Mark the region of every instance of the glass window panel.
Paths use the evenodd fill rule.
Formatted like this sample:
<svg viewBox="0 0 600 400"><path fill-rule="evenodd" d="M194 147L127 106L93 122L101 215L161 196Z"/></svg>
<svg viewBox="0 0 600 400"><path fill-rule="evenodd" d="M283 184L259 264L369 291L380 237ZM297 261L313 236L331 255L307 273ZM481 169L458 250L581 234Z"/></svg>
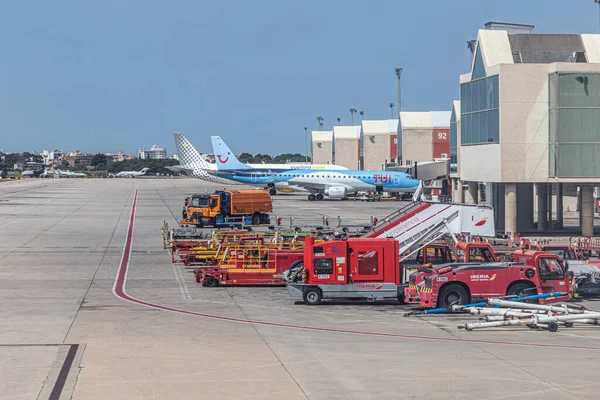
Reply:
<svg viewBox="0 0 600 400"><path fill-rule="evenodd" d="M470 89L471 94L470 111L477 111L478 109L478 81L470 82L471 90Z"/></svg>
<svg viewBox="0 0 600 400"><path fill-rule="evenodd" d="M558 137L558 142L595 142L596 138L595 123L596 113L594 109L578 109L560 108L558 114L558 122L559 126Z"/></svg>
<svg viewBox="0 0 600 400"><path fill-rule="evenodd" d="M479 46L477 46L477 50L475 56L475 57L472 74L472 79L482 78L486 76L485 68L482 57L481 51Z"/></svg>
<svg viewBox="0 0 600 400"><path fill-rule="evenodd" d="M558 147L558 177L586 177L593 176L595 172L595 146L592 146L584 144L560 144Z"/></svg>
<svg viewBox="0 0 600 400"><path fill-rule="evenodd" d="M488 131L487 116L492 112L490 111L485 111L480 114L479 122L480 134L480 142L484 143L488 142L488 138L492 136Z"/></svg>
<svg viewBox="0 0 600 400"><path fill-rule="evenodd" d="M488 109L487 104L486 86L487 86L488 79L484 79L479 81L478 82L478 110L483 110Z"/></svg>
<svg viewBox="0 0 600 400"><path fill-rule="evenodd" d="M463 114L461 116L461 130L460 134L461 138L461 144L467 144L466 137L466 133L468 129L466 123L467 125L467 115Z"/></svg>
<svg viewBox="0 0 600 400"><path fill-rule="evenodd" d="M493 84L494 79L493 78L487 78L485 81L485 85L481 85L486 87L485 88L484 94L485 98L485 102L484 107L485 109L489 109L494 108L494 104L493 97L494 97Z"/></svg>
<svg viewBox="0 0 600 400"><path fill-rule="evenodd" d="M570 73L568 74L559 74L558 81L559 79L559 105L562 107L591 107L595 106L596 95L595 84L595 74L584 74Z"/></svg>
<svg viewBox="0 0 600 400"><path fill-rule="evenodd" d="M471 114L468 114L464 115L460 122L460 130L462 133L462 139L464 144L469 144L472 142L469 140L469 136L471 133L471 125L470 127L471 119Z"/></svg>
<svg viewBox="0 0 600 400"><path fill-rule="evenodd" d="M460 97L461 109L461 113L467 112L466 107L466 94L465 96L466 88L467 83L464 83L460 85Z"/></svg>
<svg viewBox="0 0 600 400"><path fill-rule="evenodd" d="M479 113L474 113L472 116L472 120L471 122L472 126L471 141L472 143L476 144L480 142L479 135Z"/></svg>
<svg viewBox="0 0 600 400"><path fill-rule="evenodd" d="M555 139L555 125L557 121L555 116L556 114L556 110L554 109L550 109L549 112L549 142L553 144L556 140Z"/></svg>

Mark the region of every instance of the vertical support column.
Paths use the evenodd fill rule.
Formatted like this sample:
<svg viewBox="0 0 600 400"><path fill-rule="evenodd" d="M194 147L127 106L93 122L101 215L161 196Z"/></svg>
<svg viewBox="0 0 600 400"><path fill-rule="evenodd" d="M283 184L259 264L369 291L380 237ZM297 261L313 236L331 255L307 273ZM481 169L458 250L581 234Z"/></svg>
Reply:
<svg viewBox="0 0 600 400"><path fill-rule="evenodd" d="M556 209L556 215L557 213L556 219L555 228L560 229L564 228L563 227L563 186L562 182L557 184Z"/></svg>
<svg viewBox="0 0 600 400"><path fill-rule="evenodd" d="M457 198L456 202L462 204L466 203L465 202L465 193L463 187L463 182L459 179L457 179Z"/></svg>
<svg viewBox="0 0 600 400"><path fill-rule="evenodd" d="M466 195L466 203L469 204L478 204L478 186L479 186L477 182L468 182L468 189Z"/></svg>
<svg viewBox="0 0 600 400"><path fill-rule="evenodd" d="M537 195L538 213L538 231L546 231L548 227L547 208L547 192L548 192L546 183L538 183L536 186Z"/></svg>
<svg viewBox="0 0 600 400"><path fill-rule="evenodd" d="M504 187L505 215L505 234L512 234L516 233L517 229L517 189L515 183L505 183Z"/></svg>
<svg viewBox="0 0 600 400"><path fill-rule="evenodd" d="M594 236L594 220L593 207L594 209L593 188L590 186L583 186L580 188L581 198L581 216L582 236Z"/></svg>
<svg viewBox="0 0 600 400"><path fill-rule="evenodd" d="M548 225L549 229L553 229L553 185L552 183L548 183L547 187L548 193L548 199L547 197L548 204L547 209L548 207Z"/></svg>

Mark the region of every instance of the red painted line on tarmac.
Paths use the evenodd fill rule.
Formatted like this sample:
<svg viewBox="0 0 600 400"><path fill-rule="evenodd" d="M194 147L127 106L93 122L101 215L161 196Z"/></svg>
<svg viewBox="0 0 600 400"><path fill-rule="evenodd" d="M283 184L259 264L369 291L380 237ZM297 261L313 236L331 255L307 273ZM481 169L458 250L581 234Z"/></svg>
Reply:
<svg viewBox="0 0 600 400"><path fill-rule="evenodd" d="M112 292L119 298L133 303L151 308L183 314L224 321L254 325L313 331L359 335L397 338L430 341L452 342L463 343L505 345L565 349L600 350L600 347L573 345L566 345L543 343L519 342L488 340L468 339L426 336L379 332L363 331L299 325L226 317L217 315L202 313L179 309L138 299L127 294L126 289L126 281L131 252L131 247L133 235L135 219L135 214L137 203L138 191L136 190L132 206L124 249L120 265Z"/></svg>

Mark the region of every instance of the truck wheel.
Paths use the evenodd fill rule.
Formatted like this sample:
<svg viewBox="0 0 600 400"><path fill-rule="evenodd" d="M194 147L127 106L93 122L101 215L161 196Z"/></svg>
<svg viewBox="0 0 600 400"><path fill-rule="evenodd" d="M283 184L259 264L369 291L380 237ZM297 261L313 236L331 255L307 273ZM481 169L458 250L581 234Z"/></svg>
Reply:
<svg viewBox="0 0 600 400"><path fill-rule="evenodd" d="M510 287L507 291L507 296L512 296L527 295L528 291L529 288L530 290L530 286L526 284L522 283L517 283Z"/></svg>
<svg viewBox="0 0 600 400"><path fill-rule="evenodd" d="M219 280L213 277L208 277L205 282L205 286L208 287L217 287L219 284Z"/></svg>
<svg viewBox="0 0 600 400"><path fill-rule="evenodd" d="M309 288L304 292L303 297L303 299L305 303L305 304L312 305L318 305L320 304L322 299L322 295L320 289L316 288Z"/></svg>
<svg viewBox="0 0 600 400"><path fill-rule="evenodd" d="M252 224L255 225L260 225L261 223L261 218L260 214L256 213L252 216Z"/></svg>
<svg viewBox="0 0 600 400"><path fill-rule="evenodd" d="M316 196L316 200L321 201L324 199L324 195L320 193L319 192Z"/></svg>
<svg viewBox="0 0 600 400"><path fill-rule="evenodd" d="M554 322L550 322L548 325L548 330L551 332L556 332L558 329L558 324Z"/></svg>
<svg viewBox="0 0 600 400"><path fill-rule="evenodd" d="M455 284L450 284L442 289L438 298L438 307L449 307L453 305L461 305L468 304L469 300L469 296L466 290L461 285Z"/></svg>
<svg viewBox="0 0 600 400"><path fill-rule="evenodd" d="M311 201L315 201L316 198L314 194L310 194L309 196L308 194L308 200Z"/></svg>

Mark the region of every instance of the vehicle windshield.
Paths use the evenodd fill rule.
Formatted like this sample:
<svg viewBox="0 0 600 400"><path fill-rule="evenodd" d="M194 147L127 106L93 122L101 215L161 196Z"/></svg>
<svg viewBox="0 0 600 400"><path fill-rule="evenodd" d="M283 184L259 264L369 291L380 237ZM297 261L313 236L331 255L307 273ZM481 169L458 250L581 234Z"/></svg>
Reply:
<svg viewBox="0 0 600 400"><path fill-rule="evenodd" d="M563 247L565 248L549 248L545 249L545 251L558 255L561 259L566 260L575 260L576 258L575 252L567 247Z"/></svg>
<svg viewBox="0 0 600 400"><path fill-rule="evenodd" d="M209 198L203 198L193 197L190 205L193 207L208 207L209 203Z"/></svg>
<svg viewBox="0 0 600 400"><path fill-rule="evenodd" d="M563 276L564 272L564 269L561 262L554 258L540 258L538 262L540 274L544 276Z"/></svg>

